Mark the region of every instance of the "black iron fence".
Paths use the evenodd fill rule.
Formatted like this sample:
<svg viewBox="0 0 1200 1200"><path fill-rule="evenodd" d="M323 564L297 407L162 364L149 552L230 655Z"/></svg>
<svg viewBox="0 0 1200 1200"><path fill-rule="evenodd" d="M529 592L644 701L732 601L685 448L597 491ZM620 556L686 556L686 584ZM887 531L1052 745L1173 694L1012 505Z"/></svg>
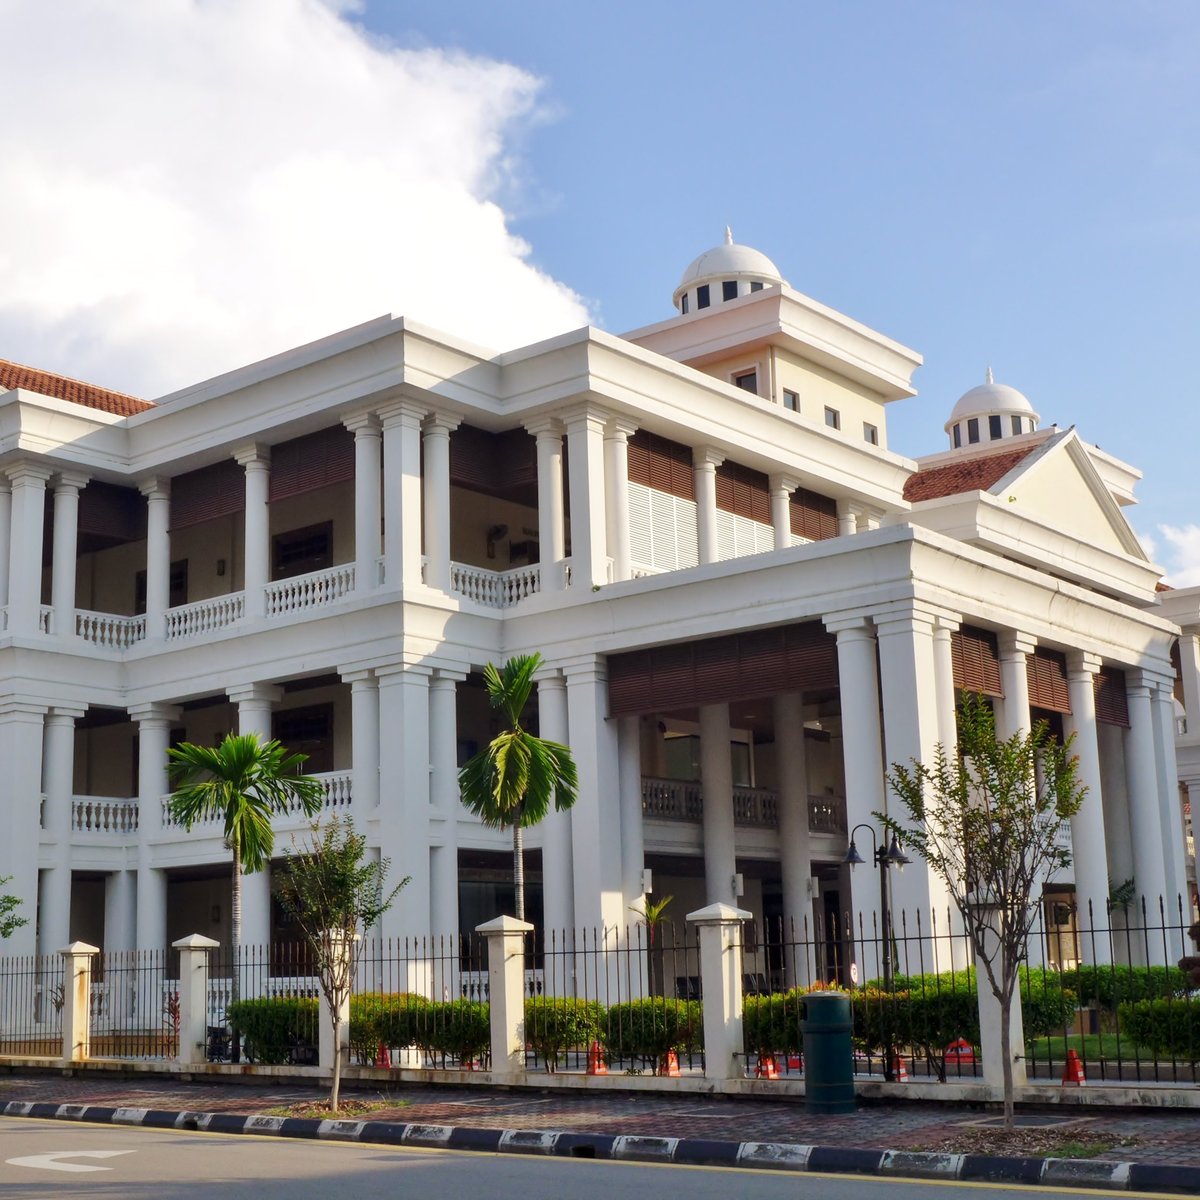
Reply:
<svg viewBox="0 0 1200 1200"><path fill-rule="evenodd" d="M64 969L62 955L53 954L44 956L8 956L0 959L0 1054L8 1056L61 1057L63 1048L62 1015L64 1004Z"/></svg>
<svg viewBox="0 0 1200 1200"><path fill-rule="evenodd" d="M166 970L167 956L164 951L125 951L96 956L91 963L90 1054L96 1058L174 1058L178 1053L180 1012L177 980L168 979Z"/></svg>

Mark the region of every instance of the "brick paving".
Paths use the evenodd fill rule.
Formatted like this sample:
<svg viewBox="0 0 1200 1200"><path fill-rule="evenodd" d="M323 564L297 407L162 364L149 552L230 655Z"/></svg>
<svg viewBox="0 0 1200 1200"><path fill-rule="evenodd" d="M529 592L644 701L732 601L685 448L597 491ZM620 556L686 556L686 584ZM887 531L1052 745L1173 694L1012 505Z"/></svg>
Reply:
<svg viewBox="0 0 1200 1200"><path fill-rule="evenodd" d="M954 1139L989 1114L963 1106L931 1103L864 1104L855 1115L817 1116L806 1113L803 1101L605 1092L581 1094L535 1090L396 1085L383 1091L351 1082L344 1087L345 1098L394 1102L369 1114L369 1119L462 1126L798 1143L896 1150L954 1149ZM21 1101L251 1114L325 1098L327 1090L302 1081L278 1081L256 1084L90 1075L75 1077L31 1073L0 1076L0 1102ZM1091 1109L1057 1113L1078 1121L1077 1129L1134 1141L1096 1156L1100 1159L1200 1166L1200 1110Z"/></svg>

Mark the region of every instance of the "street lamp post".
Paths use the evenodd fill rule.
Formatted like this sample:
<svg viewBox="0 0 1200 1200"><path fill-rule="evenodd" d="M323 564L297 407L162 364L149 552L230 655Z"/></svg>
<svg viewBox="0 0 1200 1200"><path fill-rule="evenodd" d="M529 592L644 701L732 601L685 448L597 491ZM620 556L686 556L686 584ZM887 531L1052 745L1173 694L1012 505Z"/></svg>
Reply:
<svg viewBox="0 0 1200 1200"><path fill-rule="evenodd" d="M890 901L888 885L888 869L893 866L900 870L911 861L903 852L894 832L889 845L881 845L873 827L861 822L851 830L849 848L843 862L852 868L865 861L857 849L854 838L860 829L866 829L871 835L873 847L873 859L879 870L881 916L882 962L884 989L889 995L893 990L893 969ZM895 1049L892 1040L891 1013L884 1017L884 1078L886 1082L895 1082L894 1064Z"/></svg>

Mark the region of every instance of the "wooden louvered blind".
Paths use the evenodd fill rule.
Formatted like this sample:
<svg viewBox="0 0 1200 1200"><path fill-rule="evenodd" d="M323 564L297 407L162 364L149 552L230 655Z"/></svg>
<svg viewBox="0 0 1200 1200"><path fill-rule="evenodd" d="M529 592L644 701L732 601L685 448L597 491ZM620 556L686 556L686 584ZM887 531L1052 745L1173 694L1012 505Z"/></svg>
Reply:
<svg viewBox="0 0 1200 1200"><path fill-rule="evenodd" d="M836 640L818 621L609 656L608 663L610 716L641 714L771 695L791 691L834 687L838 682Z"/></svg>
<svg viewBox="0 0 1200 1200"><path fill-rule="evenodd" d="M790 517L791 531L794 535L817 541L838 537L837 505L835 499L801 488L792 493L790 505Z"/></svg>
<svg viewBox="0 0 1200 1200"><path fill-rule="evenodd" d="M628 438L628 476L631 481L680 498L695 501L695 495L692 451L690 447L644 431L640 430Z"/></svg>
<svg viewBox="0 0 1200 1200"><path fill-rule="evenodd" d="M221 517L244 511L245 503L245 477L243 467L231 458L173 478L171 485L171 529L176 530Z"/></svg>
<svg viewBox="0 0 1200 1200"><path fill-rule="evenodd" d="M725 461L716 468L716 501L718 508L763 524L771 525L769 483L766 475L736 463Z"/></svg>
<svg viewBox="0 0 1200 1200"><path fill-rule="evenodd" d="M108 540L126 542L140 540L146 536L147 514L147 502L136 489L115 486L101 481L92 481L81 491L79 500L78 531L80 536L91 534L100 536Z"/></svg>
<svg viewBox="0 0 1200 1200"><path fill-rule="evenodd" d="M1096 717L1098 722L1128 728L1130 724L1128 711L1125 674L1121 669L1110 667L1104 667L1094 676L1094 686Z"/></svg>
<svg viewBox="0 0 1200 1200"><path fill-rule="evenodd" d="M329 485L354 480L354 433L341 426L335 426L272 446L270 473L270 498L272 502L316 490Z"/></svg>
<svg viewBox="0 0 1200 1200"><path fill-rule="evenodd" d="M994 697L1002 696L1003 692L1001 681L996 634L991 631L969 626L964 626L951 634L951 644L954 684L957 689Z"/></svg>
<svg viewBox="0 0 1200 1200"><path fill-rule="evenodd" d="M512 499L522 503L536 503L537 472L535 439L522 428L495 433L464 424L450 436L450 480L453 485L493 496ZM564 477L566 473L566 458L564 454Z"/></svg>
<svg viewBox="0 0 1200 1200"><path fill-rule="evenodd" d="M1030 703L1031 708L1040 708L1052 712L1071 713L1067 681L1065 657L1059 652L1039 647L1027 657L1026 664Z"/></svg>

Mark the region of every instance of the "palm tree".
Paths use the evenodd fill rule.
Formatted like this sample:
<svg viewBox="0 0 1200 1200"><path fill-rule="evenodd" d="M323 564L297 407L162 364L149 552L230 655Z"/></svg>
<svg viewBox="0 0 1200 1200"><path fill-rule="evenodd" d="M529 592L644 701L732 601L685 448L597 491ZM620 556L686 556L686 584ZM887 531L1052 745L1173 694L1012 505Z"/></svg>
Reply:
<svg viewBox="0 0 1200 1200"><path fill-rule="evenodd" d="M196 821L223 819L225 841L233 856L231 911L231 948L233 963L233 999L239 999L239 975L236 967L241 939L242 899L242 875L260 871L270 860L274 846L271 816L299 809L310 819L320 811L324 795L321 782L300 772L307 755L290 753L276 740L262 741L257 734L229 734L217 747L205 747L186 742L169 749L169 775L173 790L169 803L172 816L190 832Z"/></svg>
<svg viewBox="0 0 1200 1200"><path fill-rule="evenodd" d="M551 802L557 812L569 809L577 799L578 783L576 766L568 747L536 736L521 726L521 718L531 693L534 675L543 662L539 653L511 657L500 670L489 662L483 672L492 708L502 713L508 726L461 768L458 782L463 803L490 828L512 828L517 919L524 920L523 829L537 824L549 814Z"/></svg>

